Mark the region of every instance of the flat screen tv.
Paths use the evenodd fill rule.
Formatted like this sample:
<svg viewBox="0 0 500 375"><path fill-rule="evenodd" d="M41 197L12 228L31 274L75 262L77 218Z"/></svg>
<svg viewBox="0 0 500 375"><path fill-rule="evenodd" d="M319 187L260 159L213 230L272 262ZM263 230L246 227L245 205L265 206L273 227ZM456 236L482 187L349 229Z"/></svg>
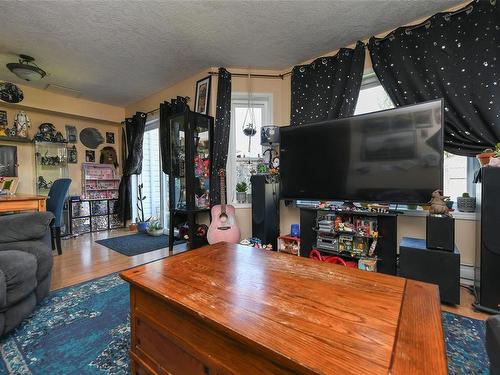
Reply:
<svg viewBox="0 0 500 375"><path fill-rule="evenodd" d="M429 202L432 191L443 187L443 100L435 100L418 104L340 119L281 128L280 158L281 199L339 200L357 202L406 203L416 204Z"/></svg>

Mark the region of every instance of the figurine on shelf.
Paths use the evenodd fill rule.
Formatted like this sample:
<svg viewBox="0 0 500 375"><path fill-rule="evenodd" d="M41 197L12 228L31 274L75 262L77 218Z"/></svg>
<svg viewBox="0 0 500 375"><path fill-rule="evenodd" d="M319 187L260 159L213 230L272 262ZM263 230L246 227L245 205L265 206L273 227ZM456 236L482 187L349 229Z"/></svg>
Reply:
<svg viewBox="0 0 500 375"><path fill-rule="evenodd" d="M209 206L209 202L208 197L206 193L203 194L199 196L196 193L195 196L195 202L196 208L208 208Z"/></svg>
<svg viewBox="0 0 500 375"><path fill-rule="evenodd" d="M367 250L368 245L366 239L361 237L356 237L354 240L354 252L359 253L365 253Z"/></svg>
<svg viewBox="0 0 500 375"><path fill-rule="evenodd" d="M375 237L375 238L372 242L369 248L368 255L368 256L373 257L375 254L375 252L377 244L377 237ZM378 232L377 235L378 237Z"/></svg>
<svg viewBox="0 0 500 375"><path fill-rule="evenodd" d="M43 176L39 176L38 179L38 189L41 190L49 190L53 183L51 180L51 182L47 182Z"/></svg>
<svg viewBox="0 0 500 375"><path fill-rule="evenodd" d="M16 129L17 128L13 127L9 129L7 129L7 136L10 137L16 137Z"/></svg>
<svg viewBox="0 0 500 375"><path fill-rule="evenodd" d="M35 142L44 142L61 143L65 143L66 141L63 136L61 132L57 131L54 125L50 123L42 123L39 127L38 133L34 137Z"/></svg>
<svg viewBox="0 0 500 375"><path fill-rule="evenodd" d="M65 162L64 158L56 155L57 156L52 156L48 155L48 151L47 150L43 157L38 152L36 157L40 157L40 164L43 165L52 166L56 166L64 163Z"/></svg>
<svg viewBox="0 0 500 375"><path fill-rule="evenodd" d="M118 167L118 159L116 151L112 146L106 146L101 150L100 161L101 164L110 164L114 165L115 168Z"/></svg>
<svg viewBox="0 0 500 375"><path fill-rule="evenodd" d="M205 158L203 158L198 154L196 154L194 159L195 165L195 176L208 178L209 176L209 159Z"/></svg>
<svg viewBox="0 0 500 375"><path fill-rule="evenodd" d="M262 243L262 242L259 238L255 237L251 237L251 238L244 239L239 243L242 245L258 248L263 248Z"/></svg>
<svg viewBox="0 0 500 375"><path fill-rule="evenodd" d="M0 136L7 136L7 133L8 129L6 125L7 124L1 124L0 122Z"/></svg>
<svg viewBox="0 0 500 375"><path fill-rule="evenodd" d="M432 197L430 201L431 206L430 210L430 214L435 215L445 215L450 216L449 209L446 204L445 199L449 197L447 197L443 196L443 194L441 190L436 190L432 193Z"/></svg>
<svg viewBox="0 0 500 375"><path fill-rule="evenodd" d="M323 201L321 201L318 206L318 209L325 209L327 207L327 203Z"/></svg>
<svg viewBox="0 0 500 375"><path fill-rule="evenodd" d="M14 126L16 134L17 137L26 138L28 137L28 129L31 125L30 120L28 116L25 111L19 111L16 115L14 121Z"/></svg>
<svg viewBox="0 0 500 375"><path fill-rule="evenodd" d="M335 229L336 231L340 230L340 225L342 224L342 220L340 216L338 214L335 219Z"/></svg>

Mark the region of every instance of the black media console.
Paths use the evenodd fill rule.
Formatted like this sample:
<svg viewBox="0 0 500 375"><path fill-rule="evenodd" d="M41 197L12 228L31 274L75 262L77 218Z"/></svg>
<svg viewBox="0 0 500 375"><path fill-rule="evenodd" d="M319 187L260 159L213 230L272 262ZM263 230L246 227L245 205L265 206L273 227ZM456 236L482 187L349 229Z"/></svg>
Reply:
<svg viewBox="0 0 500 375"><path fill-rule="evenodd" d="M353 258L345 252L341 252L318 247L318 221L322 221L324 217L328 218L332 216L337 215L350 218L353 223L365 219L369 224L370 220L376 221L378 235L375 253L377 260L377 272L394 275L397 274L397 217L396 213L377 213L368 211L344 210L324 210L313 208L300 208L300 220L301 234L300 255L304 257L308 257L312 249L316 249L325 255L337 255L348 258ZM342 230L340 235L352 236L363 239L373 239L369 234L361 236L351 233Z"/></svg>

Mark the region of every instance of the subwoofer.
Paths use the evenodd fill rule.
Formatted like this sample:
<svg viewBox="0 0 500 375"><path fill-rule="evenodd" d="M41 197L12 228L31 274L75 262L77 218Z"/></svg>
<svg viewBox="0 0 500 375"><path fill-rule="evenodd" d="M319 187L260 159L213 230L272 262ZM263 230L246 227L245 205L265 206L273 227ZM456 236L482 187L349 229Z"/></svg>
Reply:
<svg viewBox="0 0 500 375"><path fill-rule="evenodd" d="M252 236L260 239L263 244L272 244L274 250L277 250L277 239L279 231L279 183L268 180L268 176L264 174L259 174L251 176L252 198Z"/></svg>

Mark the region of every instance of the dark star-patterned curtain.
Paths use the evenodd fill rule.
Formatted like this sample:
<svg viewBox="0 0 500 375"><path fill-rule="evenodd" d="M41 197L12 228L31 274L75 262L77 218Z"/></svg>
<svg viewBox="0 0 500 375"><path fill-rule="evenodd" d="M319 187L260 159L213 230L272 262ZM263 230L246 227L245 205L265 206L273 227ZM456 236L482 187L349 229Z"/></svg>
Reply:
<svg viewBox="0 0 500 375"><path fill-rule="evenodd" d="M170 174L170 161L171 161L169 145L170 140L169 135L170 135L169 128L169 117L173 115L181 113L190 110L189 106L187 103L188 98L177 96L176 100L171 98L170 102L166 102L160 103L159 113L160 111L159 128L159 132L162 167L163 172L166 174Z"/></svg>
<svg viewBox="0 0 500 375"><path fill-rule="evenodd" d="M146 113L138 112L131 118L127 118L125 121L125 126L127 142L127 158L123 164L123 174L119 188L119 195L117 203L117 209L121 219L125 224L127 220L132 219L132 200L131 177L134 174L140 174L142 171L143 149L143 142L146 120Z"/></svg>
<svg viewBox="0 0 500 375"><path fill-rule="evenodd" d="M465 156L472 156L500 141L500 5L493 1L476 1L455 12L438 13L419 25L399 28L383 39L371 38L369 42L369 48L373 64L373 68L386 91L396 105L412 104L438 98L445 98L445 149L450 152Z"/></svg>
<svg viewBox="0 0 500 375"><path fill-rule="evenodd" d="M216 106L216 113L214 131L214 143L211 168L211 176L210 201L212 205L220 204L220 180L218 176L219 170L226 167L228 152L230 131L231 109L231 74L224 68L219 68L218 75L217 101Z"/></svg>
<svg viewBox="0 0 500 375"><path fill-rule="evenodd" d="M365 55L365 45L359 41L354 49L343 48L334 56L317 58L312 64L296 66L292 69L291 85L291 125L295 125L351 116L354 112L356 105L363 75Z"/></svg>

